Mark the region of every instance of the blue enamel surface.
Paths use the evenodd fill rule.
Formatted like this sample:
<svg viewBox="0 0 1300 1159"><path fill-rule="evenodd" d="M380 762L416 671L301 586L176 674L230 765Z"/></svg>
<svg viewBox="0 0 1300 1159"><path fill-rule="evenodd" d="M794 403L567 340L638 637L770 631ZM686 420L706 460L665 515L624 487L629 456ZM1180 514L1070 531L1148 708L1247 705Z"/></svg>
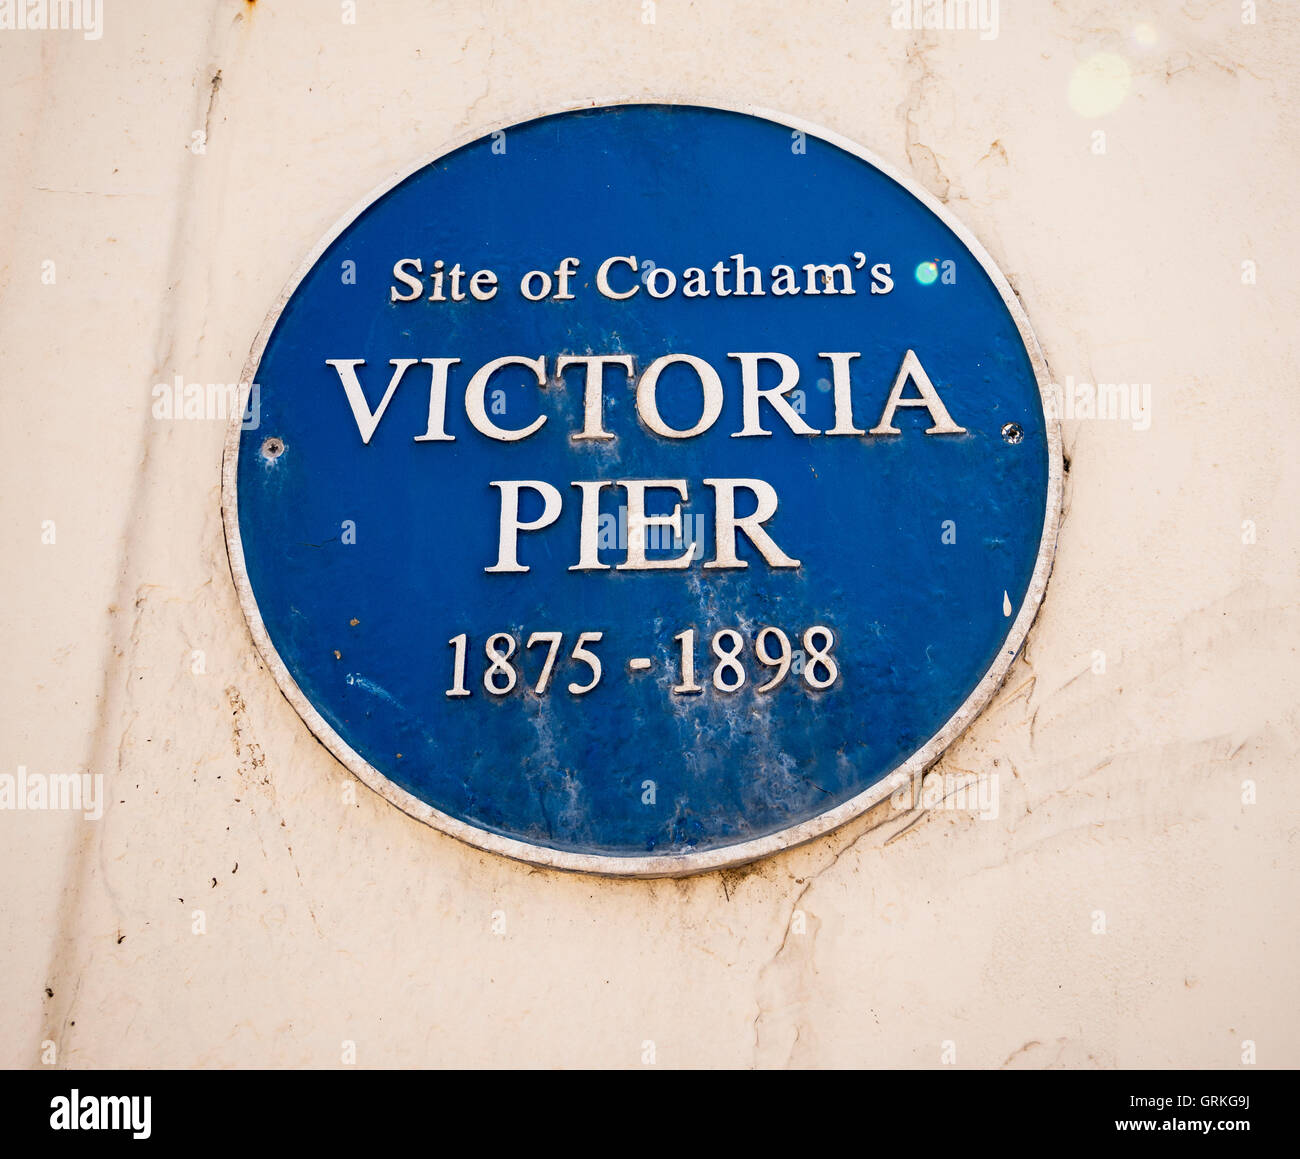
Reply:
<svg viewBox="0 0 1300 1159"><path fill-rule="evenodd" d="M479 828L555 849L625 856L707 850L782 830L857 796L923 745L961 705L994 660L1015 617L1003 616L1003 591L1018 611L1031 578L1044 521L1048 466L1044 418L1028 355L996 287L954 234L906 190L859 158L811 136L798 154L787 127L740 114L689 107L627 106L547 117L508 130L504 155L486 138L433 162L372 203L323 254L285 306L258 368L262 421L242 436L238 467L239 521L249 579L270 638L302 691L357 754L416 797ZM712 536L712 494L703 477L764 478L781 496L769 533L802 567L775 572L741 539L745 571L576 572L579 496L571 480L684 477ZM522 369L500 375L508 427L549 416L539 434L509 445L476 433L463 413L464 387L476 367L501 355L632 353L641 368L665 352L697 354L717 368L727 392L721 420L700 438L665 441L640 426L624 373L607 371L605 421L613 443L571 443L582 422L582 370L541 392ZM832 426L829 351L861 351L852 372L855 425L875 426L907 348L914 349L965 436L924 436L925 410L899 409L900 437L797 437L765 406L766 439L730 437L741 428L739 351L780 351L797 359L811 426ZM744 253L747 265L851 262L854 250L892 266L894 292L871 296L868 270L855 272L856 296L729 297L610 300L596 293L593 276L601 259L623 253L677 272ZM753 632L770 623L795 637L813 623L834 628L840 681L819 694L794 677L768 695L752 691L763 671L749 658L747 687L731 695L713 690L708 639L722 626ZM546 649L528 652L516 691L497 699L482 690L486 636L563 630L565 658L581 631L601 631L602 683L582 698L565 690L588 671L562 658L548 694L530 692ZM417 443L429 408L427 368L412 369L365 446L328 358L366 358L361 378L373 408L398 357L457 357L448 392L447 443ZM557 524L519 540L527 575L484 574L496 557L499 494L488 481L537 478L555 484L566 504ZM402 256L495 269L502 287L491 303L389 303L390 268ZM526 302L517 291L520 276L571 255L581 260L572 302ZM659 392L665 420L687 427L699 416L699 388L681 367L666 373ZM674 696L678 631L694 627L701 696ZM449 699L453 635L469 635L469 698ZM913 274L922 261L955 262L956 284L924 284ZM652 657L651 672L628 673L628 657ZM622 492L607 487L601 510L616 513ZM270 436L286 447L273 461L259 452ZM1010 421L1025 430L1018 445L1000 435ZM356 285L340 276L346 260L356 262ZM656 782L655 804L643 804L645 780ZM940 542L951 519L957 543Z"/></svg>

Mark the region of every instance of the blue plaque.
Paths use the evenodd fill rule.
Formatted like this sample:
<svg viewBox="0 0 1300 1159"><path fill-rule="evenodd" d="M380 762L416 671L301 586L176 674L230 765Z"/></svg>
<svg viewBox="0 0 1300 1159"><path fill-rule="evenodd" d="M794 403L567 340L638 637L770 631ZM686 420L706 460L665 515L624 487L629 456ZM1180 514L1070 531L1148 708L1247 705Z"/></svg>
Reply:
<svg viewBox="0 0 1300 1159"><path fill-rule="evenodd" d="M425 161L353 210L305 263L257 339L247 370L257 423L233 421L224 462L224 514L232 571L254 639L286 696L319 739L360 779L411 815L482 848L552 867L625 875L679 874L744 862L820 835L886 797L899 780L927 767L974 718L1002 681L1034 618L1049 574L1060 508L1061 448L1041 355L1017 301L981 246L932 199L851 142L774 114L662 103L569 110L495 131Z"/></svg>

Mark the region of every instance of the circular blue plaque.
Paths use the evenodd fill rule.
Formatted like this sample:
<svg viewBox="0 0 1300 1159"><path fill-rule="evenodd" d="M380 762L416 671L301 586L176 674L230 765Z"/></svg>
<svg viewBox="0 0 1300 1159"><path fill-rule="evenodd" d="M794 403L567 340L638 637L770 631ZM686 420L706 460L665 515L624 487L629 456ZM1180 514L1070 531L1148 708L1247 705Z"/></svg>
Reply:
<svg viewBox="0 0 1300 1159"><path fill-rule="evenodd" d="M557 868L635 875L679 874L744 862L820 835L884 798L901 778L928 766L988 702L1022 644L1047 583L1060 508L1061 452L1041 355L1019 304L981 246L931 198L837 135L774 114L671 104L629 104L561 112L499 130L441 153L365 200L319 246L272 313L249 358L247 412L233 421L224 464L225 524L233 575L255 640L286 696L320 740L359 778L411 815L482 848Z"/></svg>

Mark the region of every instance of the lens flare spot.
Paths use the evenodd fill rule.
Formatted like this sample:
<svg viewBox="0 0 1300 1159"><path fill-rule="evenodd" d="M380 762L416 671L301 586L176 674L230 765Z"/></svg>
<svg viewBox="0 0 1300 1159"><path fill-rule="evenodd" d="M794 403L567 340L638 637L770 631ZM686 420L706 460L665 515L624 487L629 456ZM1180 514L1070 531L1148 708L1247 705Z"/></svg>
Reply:
<svg viewBox="0 0 1300 1159"><path fill-rule="evenodd" d="M1143 22L1136 25L1133 32L1134 40L1143 47L1150 47L1156 44L1159 38L1158 32L1154 25L1148 22Z"/></svg>
<svg viewBox="0 0 1300 1159"><path fill-rule="evenodd" d="M939 272L938 265L935 261L924 261L917 266L915 272L915 279L922 285L931 285L937 280Z"/></svg>
<svg viewBox="0 0 1300 1159"><path fill-rule="evenodd" d="M1069 82L1068 99L1071 110L1083 117L1096 117L1115 111L1124 101L1129 91L1131 74L1127 60L1114 53L1104 52L1092 55L1076 67Z"/></svg>

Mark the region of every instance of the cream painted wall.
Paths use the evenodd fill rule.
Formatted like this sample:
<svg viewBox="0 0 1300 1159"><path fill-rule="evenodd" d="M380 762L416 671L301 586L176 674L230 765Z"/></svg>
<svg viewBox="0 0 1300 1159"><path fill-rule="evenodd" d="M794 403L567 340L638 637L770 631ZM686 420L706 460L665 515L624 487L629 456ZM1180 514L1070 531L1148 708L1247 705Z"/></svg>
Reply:
<svg viewBox="0 0 1300 1159"><path fill-rule="evenodd" d="M1237 1L1001 0L998 33L893 30L888 0L658 3L648 25L642 1L490 3L358 0L354 27L334 0L107 0L102 40L67 32L0 31L0 350L3 361L3 771L103 773L110 805L96 823L63 813L0 812L0 1064L76 1066L337 1066L350 1040L359 1065L640 1066L649 1040L658 1066L940 1066L948 1042L959 1067L1239 1066L1249 1040L1261 1065L1300 1065L1297 770L1297 299L1297 9L1259 0L1257 25L1243 25ZM581 101L672 92L730 104L750 102L818 122L861 143L938 194L986 246L1022 297L1057 381L1150 383L1151 424L1067 419L1067 514L1044 610L1002 693L938 768L999 773L999 816L879 809L826 839L739 871L656 883L546 873L475 851L412 821L359 785L313 740L256 657L228 573L219 515L220 422L160 422L149 413L154 383L236 381L258 326L290 275L334 221L367 190L456 135ZM1131 73L1112 112L1086 102L1110 93L1095 54L1114 53Z"/></svg>

